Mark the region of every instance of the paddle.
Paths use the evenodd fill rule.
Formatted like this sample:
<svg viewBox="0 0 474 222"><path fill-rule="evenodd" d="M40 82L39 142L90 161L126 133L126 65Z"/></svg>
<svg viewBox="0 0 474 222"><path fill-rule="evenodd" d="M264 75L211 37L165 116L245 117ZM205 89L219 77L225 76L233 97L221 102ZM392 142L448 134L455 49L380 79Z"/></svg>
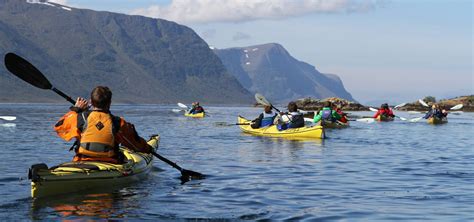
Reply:
<svg viewBox="0 0 474 222"><path fill-rule="evenodd" d="M463 106L463 104L460 104L456 105L450 108L450 110L458 110L462 108Z"/></svg>
<svg viewBox="0 0 474 222"><path fill-rule="evenodd" d="M21 79L27 82L36 87L43 89L47 89L52 90L73 104L76 102L59 90L53 87L47 78L35 67L30 63L24 59L17 55L12 53L8 53L5 57L5 65L10 72ZM152 154L161 160L167 163L180 171L182 175L181 179L187 178L202 179L206 177L203 174L181 168L181 167L153 151Z"/></svg>
<svg viewBox="0 0 474 222"><path fill-rule="evenodd" d="M429 105L421 99L418 100L418 101L422 106L429 107Z"/></svg>
<svg viewBox="0 0 474 222"><path fill-rule="evenodd" d="M373 118L362 118L360 119L356 119L355 121L359 122L363 122L370 123L375 122L375 119ZM352 121L354 120L349 120Z"/></svg>
<svg viewBox="0 0 474 222"><path fill-rule="evenodd" d="M185 169L181 168L180 166L164 157L157 153L153 151L152 154L159 159L173 167L181 172L181 177L182 183L184 183L192 179L200 180L201 179L205 179L205 175L201 174L201 173Z"/></svg>
<svg viewBox="0 0 474 222"><path fill-rule="evenodd" d="M397 105L393 108L396 109L400 108L406 105L408 103L404 103Z"/></svg>
<svg viewBox="0 0 474 222"><path fill-rule="evenodd" d="M30 63L24 59L17 55L13 53L7 53L4 59L6 68L13 74L28 83L38 88L51 90L64 98L71 103L75 104L74 100L61 91L54 87L52 85L46 77L35 67Z"/></svg>
<svg viewBox="0 0 474 222"><path fill-rule="evenodd" d="M249 123L235 123L219 122L215 122L214 124L217 126L223 126L221 127L225 126L229 126L242 125L252 125Z"/></svg>
<svg viewBox="0 0 474 222"><path fill-rule="evenodd" d="M256 101L261 104L264 105L269 106L274 109L279 113L281 112L280 110L275 107L262 95L258 93L256 93L255 96Z"/></svg>
<svg viewBox="0 0 474 222"><path fill-rule="evenodd" d="M178 106L185 110L189 110L189 107L182 103L177 103Z"/></svg>
<svg viewBox="0 0 474 222"><path fill-rule="evenodd" d="M309 111L298 109L299 112L303 114L314 113L316 112L314 111Z"/></svg>
<svg viewBox="0 0 474 222"><path fill-rule="evenodd" d="M8 121L12 121L17 119L16 118L15 116L0 116L0 120L1 119Z"/></svg>
<svg viewBox="0 0 474 222"><path fill-rule="evenodd" d="M172 109L172 112L176 112L177 113L185 110L179 109Z"/></svg>

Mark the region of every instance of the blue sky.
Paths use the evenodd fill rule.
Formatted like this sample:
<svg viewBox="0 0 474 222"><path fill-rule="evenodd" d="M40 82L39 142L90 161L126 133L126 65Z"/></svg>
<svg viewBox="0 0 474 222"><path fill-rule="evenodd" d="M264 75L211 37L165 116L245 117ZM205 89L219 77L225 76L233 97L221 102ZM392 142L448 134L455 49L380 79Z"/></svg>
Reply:
<svg viewBox="0 0 474 222"><path fill-rule="evenodd" d="M320 72L337 74L341 77L346 87L358 101L385 100L394 103L412 101L427 95L433 95L439 98L451 97L457 95L474 93L472 29L473 31L473 2L468 0L443 1L439 0L394 1L358 0L331 0L329 5L315 5L309 0L289 1L285 0L263 1L249 1L247 5L240 4L246 1L230 0L225 1L211 0L180 0L176 1L152 0L64 0L65 4L77 7L142 15L173 20L191 27L210 45L220 48L255 45L271 42L280 43L296 58L314 65ZM274 9L268 10L270 2Z"/></svg>

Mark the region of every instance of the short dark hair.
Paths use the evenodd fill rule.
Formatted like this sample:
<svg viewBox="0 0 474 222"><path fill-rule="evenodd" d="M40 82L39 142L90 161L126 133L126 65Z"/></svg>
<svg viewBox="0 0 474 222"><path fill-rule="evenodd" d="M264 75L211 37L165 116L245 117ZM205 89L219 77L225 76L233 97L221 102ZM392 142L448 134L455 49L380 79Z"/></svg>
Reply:
<svg viewBox="0 0 474 222"><path fill-rule="evenodd" d="M298 108L295 102L290 102L288 105L288 111L291 112L296 112Z"/></svg>
<svg viewBox="0 0 474 222"><path fill-rule="evenodd" d="M94 107L102 109L108 109L111 103L112 96L112 92L111 91L108 87L102 86L98 86L94 88L91 93L91 102Z"/></svg>

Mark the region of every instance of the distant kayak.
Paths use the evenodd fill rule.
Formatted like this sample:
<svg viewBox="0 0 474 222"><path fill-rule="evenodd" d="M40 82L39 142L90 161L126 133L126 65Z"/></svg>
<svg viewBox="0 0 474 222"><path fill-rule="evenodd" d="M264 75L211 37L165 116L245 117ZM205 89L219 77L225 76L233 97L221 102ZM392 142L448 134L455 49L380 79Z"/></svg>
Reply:
<svg viewBox="0 0 474 222"><path fill-rule="evenodd" d="M427 119L427 122L430 124L443 124L448 122L447 118L445 117L443 118L431 117Z"/></svg>
<svg viewBox="0 0 474 222"><path fill-rule="evenodd" d="M142 180L148 175L152 167L153 154L135 152L121 146L120 150L125 156L125 164L115 164L103 162L86 161L76 162L67 162L48 169L46 164L36 164L31 167L29 171L29 179L31 179L31 197L36 198L61 194L101 187L107 187L125 184ZM147 143L156 150L158 148L160 137L155 135Z"/></svg>
<svg viewBox="0 0 474 222"><path fill-rule="evenodd" d="M324 130L322 126L307 126L299 128L290 129L279 131L275 125L254 129L250 125L251 121L241 116L238 116L238 120L239 126L242 132L254 135L263 136L275 137L292 138L316 138L320 139L325 137Z"/></svg>
<svg viewBox="0 0 474 222"><path fill-rule="evenodd" d="M187 117L199 118L203 118L205 117L205 113L204 112L195 114L187 113L187 111L184 115Z"/></svg>

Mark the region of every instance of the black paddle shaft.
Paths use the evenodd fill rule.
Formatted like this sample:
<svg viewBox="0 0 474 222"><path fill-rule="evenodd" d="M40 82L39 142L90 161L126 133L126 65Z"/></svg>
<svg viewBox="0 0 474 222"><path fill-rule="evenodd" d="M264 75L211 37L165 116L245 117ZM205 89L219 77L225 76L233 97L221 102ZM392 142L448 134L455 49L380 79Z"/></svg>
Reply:
<svg viewBox="0 0 474 222"><path fill-rule="evenodd" d="M64 93L58 89L54 87L50 90L52 90L58 94L59 95L66 99L66 100L74 105L75 105L75 101L69 96Z"/></svg>
<svg viewBox="0 0 474 222"><path fill-rule="evenodd" d="M13 53L6 53L4 60L6 68L13 74L19 78L32 85L38 88L44 89L48 89L53 91L71 103L75 105L75 101L72 98L53 86L45 76L33 65L29 62L23 58Z"/></svg>
<svg viewBox="0 0 474 222"><path fill-rule="evenodd" d="M159 154L155 152L152 152L153 155L159 159L167 163L173 167L180 171L182 171L182 168L175 163L165 158Z"/></svg>

